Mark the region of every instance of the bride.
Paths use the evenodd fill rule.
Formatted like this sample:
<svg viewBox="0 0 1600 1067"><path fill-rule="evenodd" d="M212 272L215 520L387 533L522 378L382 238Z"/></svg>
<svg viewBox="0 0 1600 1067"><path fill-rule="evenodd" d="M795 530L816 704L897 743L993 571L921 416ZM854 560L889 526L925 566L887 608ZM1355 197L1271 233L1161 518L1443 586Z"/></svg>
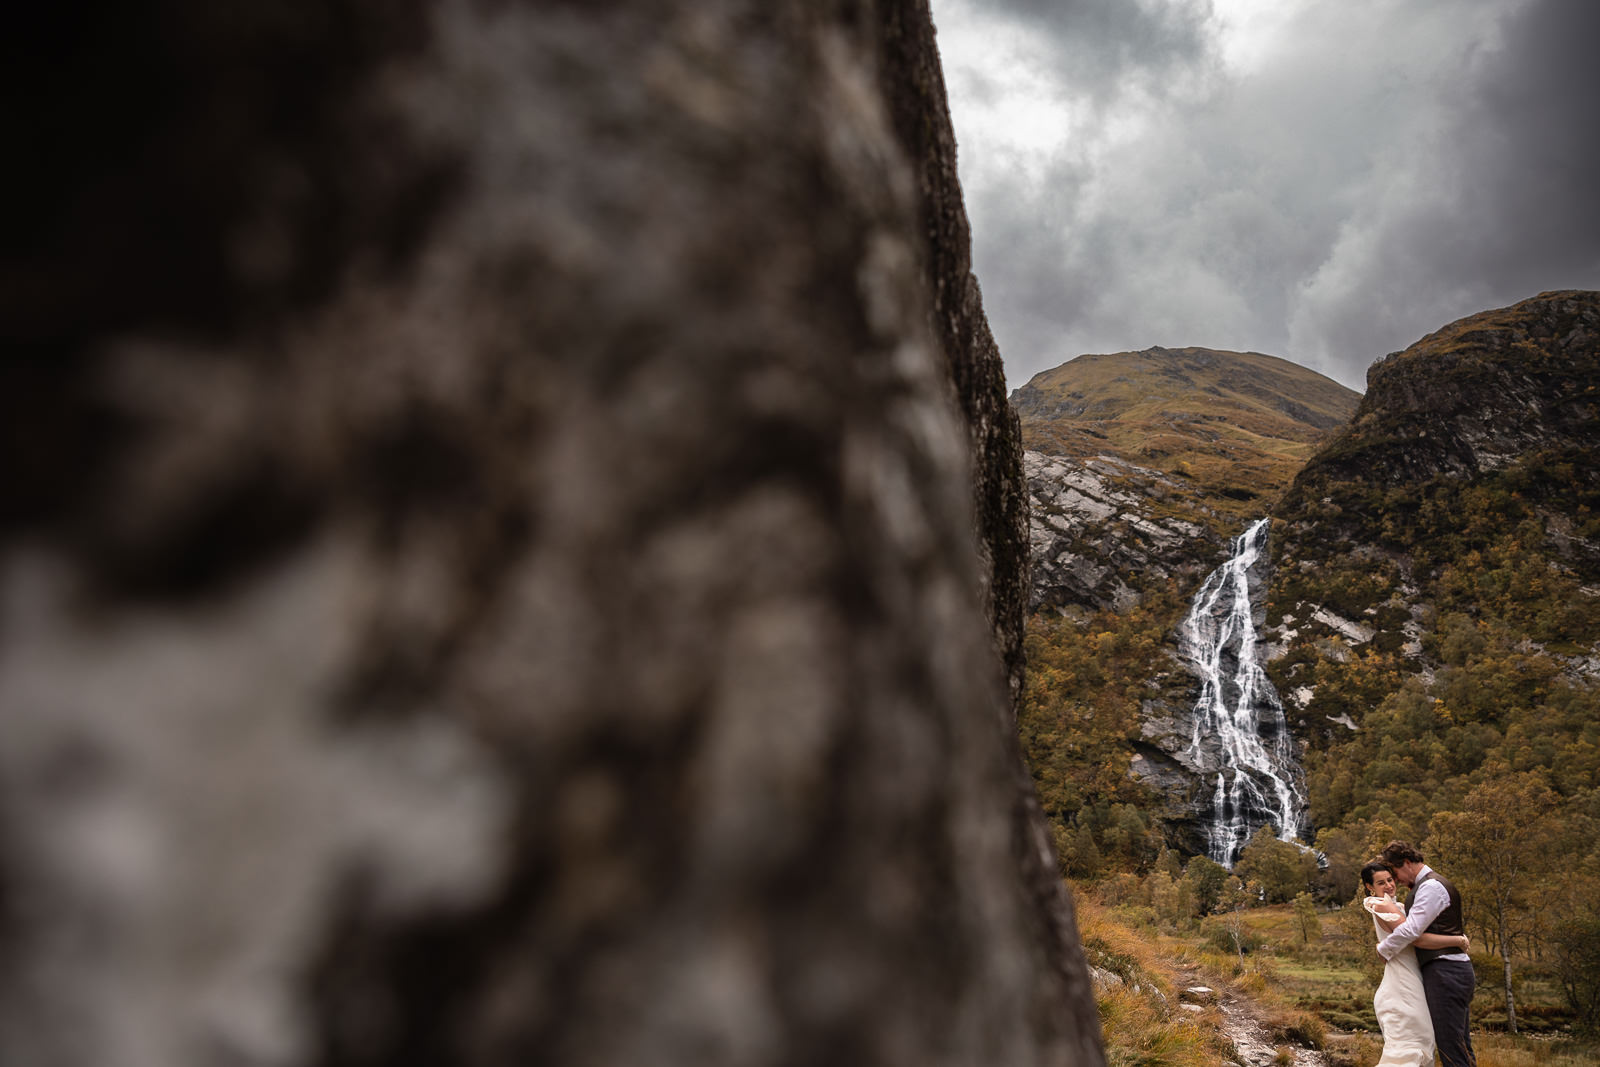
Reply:
<svg viewBox="0 0 1600 1067"><path fill-rule="evenodd" d="M1382 1055L1376 1067L1432 1067L1435 1040L1424 992L1420 969L1413 946L1407 947L1386 963L1383 978L1374 996L1374 1006L1384 1039ZM1375 931L1380 940L1405 919L1404 907L1395 899L1396 878L1391 867L1379 861L1372 861L1362 868L1361 877L1366 893L1362 906L1373 915ZM1416 947L1468 949L1469 940L1466 936L1423 933L1414 943Z"/></svg>

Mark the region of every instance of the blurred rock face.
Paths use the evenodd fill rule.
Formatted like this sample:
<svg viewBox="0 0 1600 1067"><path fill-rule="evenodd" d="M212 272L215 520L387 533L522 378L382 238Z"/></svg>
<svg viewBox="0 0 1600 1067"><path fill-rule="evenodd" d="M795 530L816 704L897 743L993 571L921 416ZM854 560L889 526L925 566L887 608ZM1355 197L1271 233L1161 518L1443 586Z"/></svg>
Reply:
<svg viewBox="0 0 1600 1067"><path fill-rule="evenodd" d="M33 148L28 213L4 262L6 500L0 582L0 1061L43 1065L318 1064L1063 1064L1101 1061L1092 998L1008 725L1026 554L1015 429L966 262L966 232L926 8L711 1L691 4L335 3L312 13L168 0L141 11L27 16L7 75L40 102L13 125Z"/></svg>

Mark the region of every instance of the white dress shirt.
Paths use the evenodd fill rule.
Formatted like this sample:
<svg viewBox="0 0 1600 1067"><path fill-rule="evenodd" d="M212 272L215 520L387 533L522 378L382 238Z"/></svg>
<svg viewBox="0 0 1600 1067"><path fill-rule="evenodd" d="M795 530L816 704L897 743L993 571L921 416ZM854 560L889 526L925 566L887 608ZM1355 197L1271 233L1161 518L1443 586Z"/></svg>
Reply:
<svg viewBox="0 0 1600 1067"><path fill-rule="evenodd" d="M1415 941L1449 904L1449 893L1436 877L1415 886L1410 907L1404 921L1377 944L1377 951L1386 961ZM1470 956L1460 951L1453 951L1436 958L1470 962ZM1419 883L1424 875L1431 874L1431 869L1424 864L1417 876Z"/></svg>

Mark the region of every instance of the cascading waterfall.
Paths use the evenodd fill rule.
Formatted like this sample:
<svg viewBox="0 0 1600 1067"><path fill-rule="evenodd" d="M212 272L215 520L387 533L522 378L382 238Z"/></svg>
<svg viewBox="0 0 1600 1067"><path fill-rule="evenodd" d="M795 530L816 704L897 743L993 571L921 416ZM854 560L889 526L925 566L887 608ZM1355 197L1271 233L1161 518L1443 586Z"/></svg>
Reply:
<svg viewBox="0 0 1600 1067"><path fill-rule="evenodd" d="M1250 572L1265 550L1269 520L1263 517L1231 542L1231 558L1207 578L1179 631L1179 650L1203 683L1193 711L1193 736L1183 762L1217 774L1207 833L1208 857L1229 867L1251 835L1268 822L1276 826L1279 837L1289 841L1300 832L1305 806L1301 775L1278 694L1256 660L1257 639L1250 598Z"/></svg>

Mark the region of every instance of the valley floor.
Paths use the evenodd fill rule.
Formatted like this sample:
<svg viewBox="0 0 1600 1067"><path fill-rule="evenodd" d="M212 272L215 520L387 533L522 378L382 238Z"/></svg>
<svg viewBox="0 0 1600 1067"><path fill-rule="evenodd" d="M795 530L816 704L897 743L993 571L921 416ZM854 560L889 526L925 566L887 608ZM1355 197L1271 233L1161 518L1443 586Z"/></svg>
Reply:
<svg viewBox="0 0 1600 1067"><path fill-rule="evenodd" d="M1372 1067L1381 1055L1382 1041L1372 1010L1372 994L1381 975L1374 954L1345 931L1354 924L1337 909L1319 915L1320 934L1314 942L1301 940L1291 906L1251 908L1228 916L1213 916L1189 930L1162 929L1147 908L1097 901L1092 890L1078 890L1080 925L1089 962L1094 966L1108 1065L1119 1067L1147 1064L1183 1067L1229 1063L1250 1067ZM1480 1067L1600 1067L1600 1045L1563 1030L1557 990L1529 981L1517 1006L1526 1028L1542 1032L1506 1034L1499 988L1479 986L1474 1041Z"/></svg>

